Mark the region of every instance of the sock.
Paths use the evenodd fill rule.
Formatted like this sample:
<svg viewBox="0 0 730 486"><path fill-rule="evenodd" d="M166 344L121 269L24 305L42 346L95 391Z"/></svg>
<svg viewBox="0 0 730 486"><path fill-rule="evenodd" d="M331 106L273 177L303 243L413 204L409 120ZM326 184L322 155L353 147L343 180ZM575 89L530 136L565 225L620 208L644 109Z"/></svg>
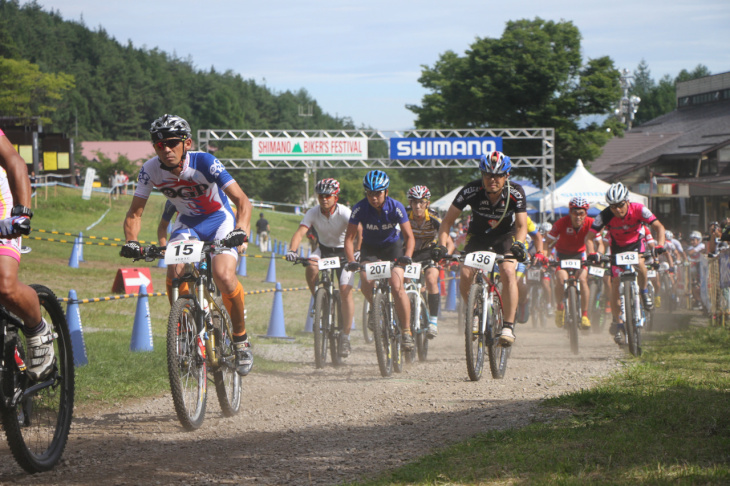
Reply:
<svg viewBox="0 0 730 486"><path fill-rule="evenodd" d="M583 311L582 314L583 317L585 317L589 314L588 313L587 311Z"/></svg>
<svg viewBox="0 0 730 486"><path fill-rule="evenodd" d="M166 279L166 288L169 302L171 306L173 304L172 297L172 279L168 277ZM179 292L178 296L179 295L189 294L190 292L188 282L184 282L180 284L178 292Z"/></svg>
<svg viewBox="0 0 730 486"><path fill-rule="evenodd" d="M230 294L222 293L222 299L225 307L230 315L233 325L234 337L245 335L244 306L244 298L242 285L239 281L234 291Z"/></svg>
<svg viewBox="0 0 730 486"><path fill-rule="evenodd" d="M33 328L26 328L24 329L24 333L27 337L36 336L41 334L46 331L46 325L47 327L45 320L42 318L39 324Z"/></svg>
<svg viewBox="0 0 730 486"><path fill-rule="evenodd" d="M642 295L643 294L648 293L648 288L646 289L641 290Z"/></svg>
<svg viewBox="0 0 730 486"><path fill-rule="evenodd" d="M564 305L562 302L557 305L557 310L561 310L560 311L564 310Z"/></svg>
<svg viewBox="0 0 730 486"><path fill-rule="evenodd" d="M503 327L509 327L510 329L514 329L514 323L505 321L503 323Z"/></svg>
<svg viewBox="0 0 730 486"><path fill-rule="evenodd" d="M234 332L233 338L233 342L245 342L248 338L246 332L244 331L245 332L241 335L236 335Z"/></svg>
<svg viewBox="0 0 730 486"><path fill-rule="evenodd" d="M439 312L440 295L437 293L433 294L428 294L427 298L428 302L429 312L432 318L438 316Z"/></svg>

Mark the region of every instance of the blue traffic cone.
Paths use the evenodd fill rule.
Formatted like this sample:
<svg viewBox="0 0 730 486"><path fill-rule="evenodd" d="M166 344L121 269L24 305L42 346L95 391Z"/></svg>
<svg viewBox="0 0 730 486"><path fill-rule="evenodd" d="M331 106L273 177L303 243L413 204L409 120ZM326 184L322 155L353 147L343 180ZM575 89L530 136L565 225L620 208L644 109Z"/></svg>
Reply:
<svg viewBox="0 0 730 486"><path fill-rule="evenodd" d="M311 333L313 332L313 321L312 310L314 306L314 297L312 296L310 300L310 302L305 323L305 327L304 332Z"/></svg>
<svg viewBox="0 0 730 486"><path fill-rule="evenodd" d="M285 329L283 301L281 287L280 283L277 282L269 324L269 325L266 337L271 338L281 338L288 339Z"/></svg>
<svg viewBox="0 0 730 486"><path fill-rule="evenodd" d="M72 268L79 268L79 249L78 238L76 237L73 245L72 252L70 257L68 266Z"/></svg>
<svg viewBox="0 0 730 486"><path fill-rule="evenodd" d="M77 367L87 365L88 361L86 348L83 333L83 329L81 323L76 291L71 289L68 296L68 303L66 313L66 318L70 334L73 352L74 365Z"/></svg>
<svg viewBox="0 0 730 486"><path fill-rule="evenodd" d="M256 235L255 245L258 246L259 246L259 242L260 240L259 234Z"/></svg>
<svg viewBox="0 0 730 486"><path fill-rule="evenodd" d="M307 258L310 258L311 256L311 248L312 247L308 248L307 254Z"/></svg>
<svg viewBox="0 0 730 486"><path fill-rule="evenodd" d="M272 247L272 253L277 253L277 255L279 250L278 247L278 242L275 238Z"/></svg>
<svg viewBox="0 0 730 486"><path fill-rule="evenodd" d="M299 255L300 258L304 258L304 247L302 246L300 246Z"/></svg>
<svg viewBox="0 0 730 486"><path fill-rule="evenodd" d="M158 259L158 262L157 267L160 268L167 268L167 266L164 260L164 258L160 258L162 259Z"/></svg>
<svg viewBox="0 0 730 486"><path fill-rule="evenodd" d="M136 310L130 347L130 351L153 351L153 339L151 327L151 323L149 305L146 285L142 284L139 288L139 295Z"/></svg>
<svg viewBox="0 0 730 486"><path fill-rule="evenodd" d="M282 251L281 255L284 256L288 253L288 243L283 243L282 247Z"/></svg>
<svg viewBox="0 0 730 486"><path fill-rule="evenodd" d="M456 275L454 271L449 272L448 290L446 302L446 311L457 311L456 299L457 289L457 284Z"/></svg>
<svg viewBox="0 0 730 486"><path fill-rule="evenodd" d="M272 283L276 283L276 271L275 260L276 258L275 253L271 252L270 262L265 282Z"/></svg>
<svg viewBox="0 0 730 486"><path fill-rule="evenodd" d="M79 258L79 262L85 262L83 251L84 247L83 242L83 236L82 232L79 232L78 238L79 246L79 255L78 253Z"/></svg>
<svg viewBox="0 0 730 486"><path fill-rule="evenodd" d="M239 261L237 269L237 275L245 277L247 276L247 267L246 254L242 254L239 259Z"/></svg>
<svg viewBox="0 0 730 486"><path fill-rule="evenodd" d="M272 250L272 245L270 237L267 241L267 252L271 252Z"/></svg>

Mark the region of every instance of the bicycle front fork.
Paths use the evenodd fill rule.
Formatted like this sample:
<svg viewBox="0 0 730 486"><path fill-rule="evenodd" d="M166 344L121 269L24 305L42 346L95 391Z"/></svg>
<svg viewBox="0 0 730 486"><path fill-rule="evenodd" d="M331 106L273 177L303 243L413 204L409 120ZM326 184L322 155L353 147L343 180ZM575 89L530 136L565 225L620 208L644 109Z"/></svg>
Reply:
<svg viewBox="0 0 730 486"><path fill-rule="evenodd" d="M637 327L643 327L644 323L644 318L641 312L641 306L638 283L635 281L631 281L630 284L632 288L633 305L634 321ZM627 313L624 290L625 286L625 282L621 282L619 285L620 307L620 320L625 323L627 322Z"/></svg>

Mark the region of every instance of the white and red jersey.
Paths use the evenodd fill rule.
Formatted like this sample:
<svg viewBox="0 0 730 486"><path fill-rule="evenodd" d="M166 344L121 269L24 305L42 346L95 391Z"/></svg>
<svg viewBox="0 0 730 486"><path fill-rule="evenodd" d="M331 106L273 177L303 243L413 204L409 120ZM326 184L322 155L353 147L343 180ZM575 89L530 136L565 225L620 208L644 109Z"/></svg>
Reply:
<svg viewBox="0 0 730 486"><path fill-rule="evenodd" d="M595 218L590 230L598 235L605 226L611 236L612 244L619 247L624 247L638 242L642 236L640 229L644 224L651 225L657 218L651 211L642 204L638 203L629 202L627 213L623 218L616 217L612 212L608 206Z"/></svg>
<svg viewBox="0 0 730 486"><path fill-rule="evenodd" d="M338 203L335 206L333 213L328 217L322 214L321 207L318 205L308 210L300 224L308 228L314 227L317 232L318 239L321 245L330 248L344 248L345 235L351 214L351 210L347 207Z"/></svg>
<svg viewBox="0 0 730 486"><path fill-rule="evenodd" d="M585 239L594 222L593 218L586 217L581 227L577 229L573 227L572 221L569 214L556 221L551 230L547 235L550 240L555 242L555 248L558 253L567 254L572 254L581 253L586 250Z"/></svg>

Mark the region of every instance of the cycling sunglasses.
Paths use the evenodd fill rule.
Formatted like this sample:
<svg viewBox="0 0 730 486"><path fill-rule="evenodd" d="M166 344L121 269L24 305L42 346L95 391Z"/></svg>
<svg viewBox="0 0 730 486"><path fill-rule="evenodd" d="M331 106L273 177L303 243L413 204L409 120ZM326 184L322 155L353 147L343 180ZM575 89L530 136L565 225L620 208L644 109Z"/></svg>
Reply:
<svg viewBox="0 0 730 486"><path fill-rule="evenodd" d="M165 140L154 142L153 144L156 148L161 150L165 147L172 149L176 147L181 143L184 141L181 139L167 139L169 140Z"/></svg>

